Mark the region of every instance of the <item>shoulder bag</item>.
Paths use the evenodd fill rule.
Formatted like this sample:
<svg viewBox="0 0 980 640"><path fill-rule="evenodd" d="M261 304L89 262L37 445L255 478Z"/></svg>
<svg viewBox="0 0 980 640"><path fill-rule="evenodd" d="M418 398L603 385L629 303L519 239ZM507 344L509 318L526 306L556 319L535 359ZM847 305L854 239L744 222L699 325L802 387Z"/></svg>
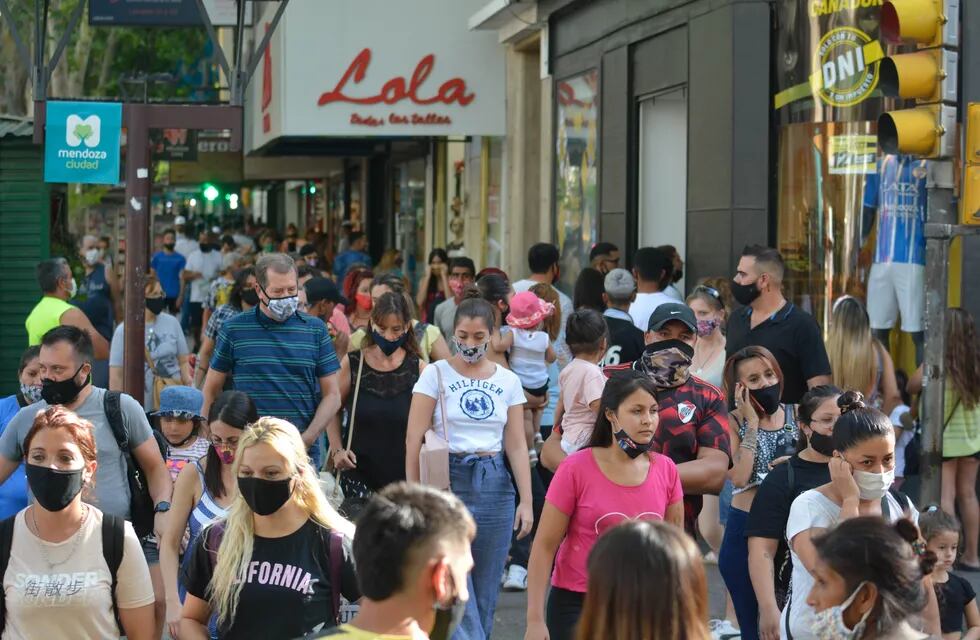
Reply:
<svg viewBox="0 0 980 640"><path fill-rule="evenodd" d="M340 509L345 497L340 483L342 470L336 468L334 473L324 471L320 473L320 482L330 504L336 509ZM356 409L359 395L359 390L362 374L364 358L364 353L362 350L359 354L359 360L356 377L345 449L350 450L354 433ZM328 465L332 465L332 457L328 461Z"/></svg>
<svg viewBox="0 0 980 640"><path fill-rule="evenodd" d="M160 405L160 397L163 389L170 386L178 386L183 384L180 378L172 378L159 376L156 372L155 364L151 356L148 348L145 348L145 355L147 364L153 377L152 392L152 397L153 407L158 409Z"/></svg>
<svg viewBox="0 0 980 640"><path fill-rule="evenodd" d="M433 424L426 432L419 456L420 483L444 490L450 490L449 453L449 437L443 380L440 363L436 362L432 366L436 368L438 383L438 399L444 437L437 434Z"/></svg>

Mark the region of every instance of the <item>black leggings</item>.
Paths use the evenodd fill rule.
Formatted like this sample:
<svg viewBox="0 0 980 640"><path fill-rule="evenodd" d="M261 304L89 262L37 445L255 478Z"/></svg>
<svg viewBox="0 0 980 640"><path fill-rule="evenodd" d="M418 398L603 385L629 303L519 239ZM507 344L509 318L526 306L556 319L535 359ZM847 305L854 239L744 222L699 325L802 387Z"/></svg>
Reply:
<svg viewBox="0 0 980 640"><path fill-rule="evenodd" d="M583 608L585 593L571 591L552 586L547 604L546 623L551 640L574 640L576 628Z"/></svg>

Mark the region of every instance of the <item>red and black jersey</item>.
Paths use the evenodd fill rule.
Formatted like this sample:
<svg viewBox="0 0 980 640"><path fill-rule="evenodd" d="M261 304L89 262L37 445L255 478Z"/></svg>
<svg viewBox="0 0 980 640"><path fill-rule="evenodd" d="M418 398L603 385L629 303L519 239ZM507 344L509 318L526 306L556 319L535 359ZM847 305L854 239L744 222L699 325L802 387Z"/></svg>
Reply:
<svg viewBox="0 0 980 640"><path fill-rule="evenodd" d="M701 447L716 449L725 453L731 466L731 455L727 406L722 393L717 387L691 375L686 382L675 388L659 389L657 395L659 407L659 425L654 438L653 450L668 456L677 464L694 461ZM693 535L695 530L695 523L702 506L702 496L685 493L685 529ZM605 367L603 371L609 378L617 372L634 368L632 364Z"/></svg>

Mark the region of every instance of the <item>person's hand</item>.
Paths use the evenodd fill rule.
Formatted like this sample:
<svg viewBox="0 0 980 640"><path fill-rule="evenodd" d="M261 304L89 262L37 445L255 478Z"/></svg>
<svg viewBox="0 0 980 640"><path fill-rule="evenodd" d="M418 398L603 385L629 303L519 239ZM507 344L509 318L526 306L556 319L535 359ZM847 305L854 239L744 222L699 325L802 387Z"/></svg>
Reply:
<svg viewBox="0 0 980 640"><path fill-rule="evenodd" d="M344 449L340 449L335 452L333 456L333 463L336 470L344 470L356 468L356 455L352 450Z"/></svg>
<svg viewBox="0 0 980 640"><path fill-rule="evenodd" d="M530 503L521 502L518 506L516 510L513 529L518 532L517 539L521 539L527 536L531 531L534 519L532 507Z"/></svg>
<svg viewBox="0 0 980 640"><path fill-rule="evenodd" d="M760 640L780 640L780 628L781 612L776 606L760 608L759 627L759 636Z"/></svg>
<svg viewBox="0 0 980 640"><path fill-rule="evenodd" d="M528 622L524 638L527 640L550 640L550 635L546 625L542 620L538 622Z"/></svg>
<svg viewBox="0 0 980 640"><path fill-rule="evenodd" d="M749 427L758 427L759 421L759 417L751 401L751 395L749 389L741 383L736 383L735 390L735 409L737 414L746 421Z"/></svg>
<svg viewBox="0 0 980 640"><path fill-rule="evenodd" d="M853 477L853 473L851 465L840 456L834 456L828 463L830 473L832 488L844 503L848 500L858 500L860 496L860 491Z"/></svg>
<svg viewBox="0 0 980 640"><path fill-rule="evenodd" d="M181 614L181 605L179 601L173 602L168 598L166 605L166 624L170 637L174 640L179 640L179 634Z"/></svg>
<svg viewBox="0 0 980 640"><path fill-rule="evenodd" d="M182 296L178 296L175 300L175 309L176 311L180 311L182 304Z"/></svg>
<svg viewBox="0 0 980 640"><path fill-rule="evenodd" d="M792 456L782 456L777 458L770 462L769 468L771 469L790 460Z"/></svg>
<svg viewBox="0 0 980 640"><path fill-rule="evenodd" d="M167 512L159 512L154 514L154 527L153 532L159 547L159 542L163 537L162 533L166 530Z"/></svg>

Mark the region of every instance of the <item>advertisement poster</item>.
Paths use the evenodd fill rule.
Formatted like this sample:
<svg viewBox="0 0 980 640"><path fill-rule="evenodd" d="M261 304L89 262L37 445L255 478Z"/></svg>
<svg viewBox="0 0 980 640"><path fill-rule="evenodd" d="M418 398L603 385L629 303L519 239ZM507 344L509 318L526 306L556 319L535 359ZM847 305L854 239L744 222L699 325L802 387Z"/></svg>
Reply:
<svg viewBox="0 0 980 640"><path fill-rule="evenodd" d="M120 183L120 142L122 115L122 103L49 101L47 105L44 150L44 173L46 182L69 183L116 184Z"/></svg>

